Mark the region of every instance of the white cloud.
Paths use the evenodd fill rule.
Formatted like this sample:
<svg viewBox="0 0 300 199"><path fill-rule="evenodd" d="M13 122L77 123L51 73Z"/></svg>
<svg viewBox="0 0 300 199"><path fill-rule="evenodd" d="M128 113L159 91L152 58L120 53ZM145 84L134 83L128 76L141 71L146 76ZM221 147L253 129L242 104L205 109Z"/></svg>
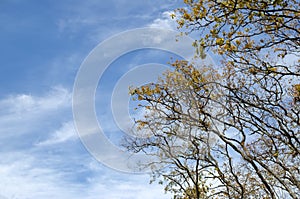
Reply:
<svg viewBox="0 0 300 199"><path fill-rule="evenodd" d="M10 96L4 99L0 100L0 107L3 107L2 111L3 111L7 114L11 115L18 114L30 114L29 116L35 115L39 115L46 111L56 110L62 108L66 108L64 107L70 106L71 99L71 95L69 91L66 89L62 87L55 87L43 96L33 96L29 94L21 94Z"/></svg>
<svg viewBox="0 0 300 199"><path fill-rule="evenodd" d="M37 131L42 131L38 133L46 133L47 129L46 126L49 126L53 120L56 121L66 115L67 110L70 110L71 104L71 93L66 89L62 87L55 87L49 91L41 96L35 96L28 94L22 94L12 95L0 100L0 138L17 137L23 134L33 135L31 134ZM53 119L58 118L55 120Z"/></svg>
<svg viewBox="0 0 300 199"><path fill-rule="evenodd" d="M141 198L145 199L156 198L170 198L164 195L163 187L156 185L149 185L149 175L133 175L121 173L105 167L92 158L84 148L80 142L67 142L76 139L77 135L75 133L73 122L68 119L65 123L62 119L70 117L66 112L70 112L71 93L66 89L59 86L40 96L25 94L12 95L4 99L0 100L0 105L1 109L0 114L0 144L2 142L0 154L0 198L3 196L9 199L28 199L48 199L52 198L61 199L70 198L75 199L79 199L83 198L88 199L109 198L116 199L137 199ZM44 138L37 145L36 139L42 136ZM26 148L19 148L23 144L27 144ZM48 128L55 129L50 131ZM9 145L9 149L5 148Z"/></svg>
<svg viewBox="0 0 300 199"><path fill-rule="evenodd" d="M0 176L1 180L0 182L1 194L9 198L59 198L57 196L68 198L73 194L71 190L69 194L66 190L66 186L74 186L76 185L71 183L67 184L65 183L63 172L55 170L50 168L44 167L37 165L39 160L32 156L23 152L14 152L16 153L5 154L1 154L1 158L5 158L9 155L14 156L14 158L8 157L11 160L5 162L1 161L0 166Z"/></svg>
<svg viewBox="0 0 300 199"><path fill-rule="evenodd" d="M164 12L163 12L161 17L156 19L150 24L149 23L149 27L154 28L158 28L173 29L175 30L177 25L176 20L172 19L171 18L171 14L175 14L174 13L173 11L166 11Z"/></svg>
<svg viewBox="0 0 300 199"><path fill-rule="evenodd" d="M0 190L1 190L0 194L8 198L13 198L48 199L52 198L61 199L70 198L75 199L79 199L83 198L88 199L109 198L114 199L153 199L158 197L161 198L170 198L170 196L164 194L162 187L156 184L150 185L148 183L148 175L131 175L117 172L104 168L94 161L91 164L87 158L81 159L88 165L93 164L92 173L93 176L88 178L86 182L67 180L69 175L77 175L76 171L70 174L66 172L67 168L59 170L39 165L39 160L30 155L22 153L11 153L15 158L9 157L10 160L3 163L0 161ZM8 154L1 157L6 158Z"/></svg>
<svg viewBox="0 0 300 199"><path fill-rule="evenodd" d="M121 199L152 199L159 198L164 199L171 198L171 195L167 194L164 194L163 190L162 189L159 185L150 185L145 182L145 178L148 178L148 176L137 176L133 178L134 180L128 182L110 181L109 180L107 184L102 184L95 182L93 187L90 189L89 196L90 199L104 198ZM110 190L114 190L113 192Z"/></svg>
<svg viewBox="0 0 300 199"><path fill-rule="evenodd" d="M70 122L63 123L61 127L59 129L52 133L51 134L50 138L44 141L37 143L37 146L44 146L56 144L62 143L67 141L74 140L78 137L77 136L73 121L68 121Z"/></svg>
<svg viewBox="0 0 300 199"><path fill-rule="evenodd" d="M284 59L279 59L277 64L280 64L292 67L293 66L297 65L298 61L300 58L300 53L296 54L298 53L294 54L288 54L287 57L286 55Z"/></svg>

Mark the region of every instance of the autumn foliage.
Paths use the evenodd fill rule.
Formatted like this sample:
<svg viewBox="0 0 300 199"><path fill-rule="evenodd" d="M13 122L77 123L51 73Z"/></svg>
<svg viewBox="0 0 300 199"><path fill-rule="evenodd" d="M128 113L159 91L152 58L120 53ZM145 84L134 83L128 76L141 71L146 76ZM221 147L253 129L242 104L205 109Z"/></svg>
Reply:
<svg viewBox="0 0 300 199"><path fill-rule="evenodd" d="M127 147L129 151L139 152L158 157L158 161L147 165L153 170L152 177L161 181L167 191L174 193L174 198L188 199L214 198L299 198L300 194L300 63L299 55L300 35L300 1L268 0L184 0L185 7L178 9L172 17L177 18L178 28L187 33L197 33L199 38L194 43L196 56L202 59L207 52L215 53L222 60L215 67L200 66L195 63L177 60L171 64L172 69L161 76L157 82L131 89L131 94L139 103L138 111L144 111L144 117L137 120L138 133L149 133L149 138L127 138Z"/></svg>

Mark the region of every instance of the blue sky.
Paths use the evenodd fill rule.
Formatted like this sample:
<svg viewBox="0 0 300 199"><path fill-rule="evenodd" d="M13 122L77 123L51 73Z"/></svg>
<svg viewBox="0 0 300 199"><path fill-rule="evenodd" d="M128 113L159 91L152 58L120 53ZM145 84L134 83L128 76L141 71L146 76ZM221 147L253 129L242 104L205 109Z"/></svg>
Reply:
<svg viewBox="0 0 300 199"><path fill-rule="evenodd" d="M1 56L0 79L1 83L0 94L0 195L10 198L31 199L50 198L63 199L67 198L78 199L110 198L123 199L171 198L164 194L163 187L156 185L149 185L149 175L137 175L121 173L106 167L94 159L86 150L80 141L74 127L72 112L72 90L76 74L81 64L90 51L103 40L117 33L134 28L149 27L175 28L174 22L169 19L169 12L181 5L181 1L172 0L162 1L117 0L105 1L87 0L83 1L73 0L52 1L48 0L1 0L0 5L0 52ZM134 65L148 62L155 53L149 52L141 59L142 53L133 54L115 62L114 70L118 71L118 64ZM101 86L108 91L112 88L108 81L114 78L108 78ZM106 126L107 136L115 131L115 127ZM105 111L98 110L98 115L105 118ZM166 58L158 58L165 64ZM114 71L108 72L107 76L113 75ZM98 95L98 100L104 97Z"/></svg>

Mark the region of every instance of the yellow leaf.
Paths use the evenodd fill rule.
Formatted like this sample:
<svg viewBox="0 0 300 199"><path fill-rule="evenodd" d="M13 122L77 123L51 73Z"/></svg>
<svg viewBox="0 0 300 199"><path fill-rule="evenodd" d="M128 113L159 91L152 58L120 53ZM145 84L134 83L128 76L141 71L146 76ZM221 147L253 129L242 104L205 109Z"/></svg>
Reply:
<svg viewBox="0 0 300 199"><path fill-rule="evenodd" d="M173 19L177 16L173 13L169 15L171 16L170 17Z"/></svg>
<svg viewBox="0 0 300 199"><path fill-rule="evenodd" d="M217 38L216 40L216 44L219 45L223 45L224 43L224 39L222 38Z"/></svg>

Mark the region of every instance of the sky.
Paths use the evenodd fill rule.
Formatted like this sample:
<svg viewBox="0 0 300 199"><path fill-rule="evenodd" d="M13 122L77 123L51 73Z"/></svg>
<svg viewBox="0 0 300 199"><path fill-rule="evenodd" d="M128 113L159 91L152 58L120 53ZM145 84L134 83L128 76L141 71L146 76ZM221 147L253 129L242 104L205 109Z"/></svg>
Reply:
<svg viewBox="0 0 300 199"><path fill-rule="evenodd" d="M163 187L154 183L149 185L149 174L133 174L117 171L98 161L89 152L79 138L74 122L72 108L72 95L75 79L82 63L92 50L99 44L113 35L136 28L155 27L170 29L176 29L175 22L170 19L170 12L182 4L180 0L168 0L164 1L156 0L115 0L105 1L87 0L83 1L75 0L63 0L59 1L45 0L0 0L0 52L1 56L0 77L1 84L0 91L0 198L15 199L64 199L68 198L77 199L109 198L114 199L135 199L170 198L170 195L164 194ZM113 118L110 112L109 99L113 89L113 85L121 76L132 68L139 65L154 62L165 64L172 55L166 52L151 50L141 51L122 56L113 62L96 89L104 91L95 94L96 113L102 122L106 136L113 142L118 143L121 133L113 123ZM142 79L150 74L142 72L136 75Z"/></svg>
<svg viewBox="0 0 300 199"><path fill-rule="evenodd" d="M62 0L58 1L48 0L0 0L0 57L1 61L0 74L0 199L64 199L68 198L77 199L97 199L101 198L118 199L135 199L172 198L164 193L163 186L156 184L149 184L149 174L140 174L126 173L118 170L118 159L114 159L112 164L106 164L100 158L95 156L83 142L74 119L73 93L77 75L91 52L105 41L113 41L112 36L137 28L152 27L177 30L175 21L170 19L171 12L182 5L182 0L83 0ZM147 79L156 78L171 57L177 59L177 55L161 50L143 49L124 54L112 61L99 80L94 99L95 114L104 134L111 144L117 146L120 142L124 133L121 129L130 125L125 117L127 109L133 108L136 104L129 102L126 96L128 85L123 82L139 84ZM126 41L115 40L113 49L108 49L107 55L127 46ZM95 142L98 154L112 157L111 153L101 146L102 142ZM162 42L165 35L161 35L154 38L153 42ZM154 66L152 63L161 63L149 71L149 65ZM139 117L141 113L129 112L134 116ZM103 67L98 59L99 68ZM115 111L122 114L113 114Z"/></svg>

